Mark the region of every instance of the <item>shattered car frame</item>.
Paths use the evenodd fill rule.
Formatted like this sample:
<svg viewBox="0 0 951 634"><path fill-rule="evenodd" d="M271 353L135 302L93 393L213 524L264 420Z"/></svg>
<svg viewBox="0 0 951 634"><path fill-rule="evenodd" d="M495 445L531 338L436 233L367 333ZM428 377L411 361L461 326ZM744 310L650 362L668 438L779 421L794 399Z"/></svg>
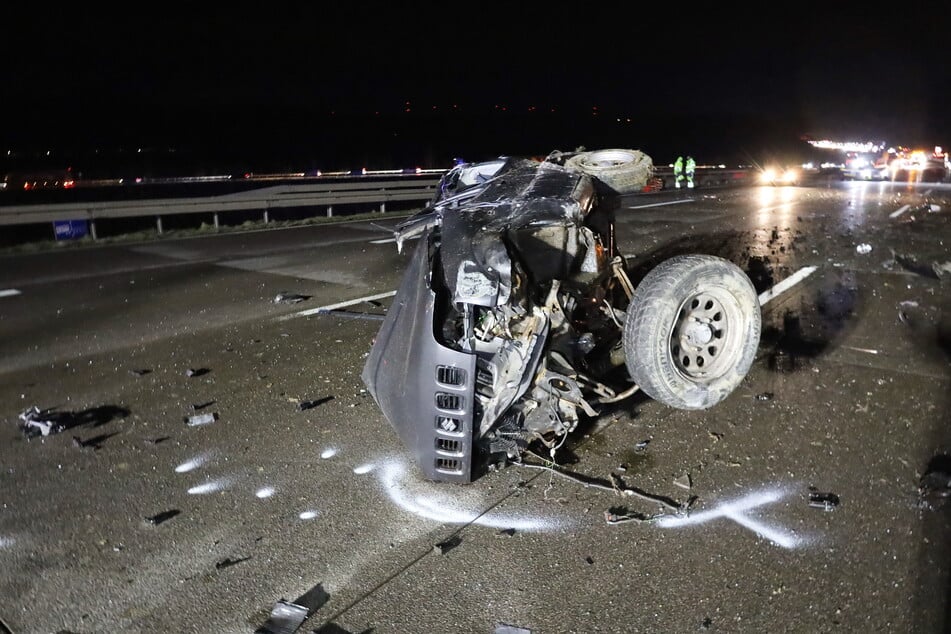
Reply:
<svg viewBox="0 0 951 634"><path fill-rule="evenodd" d="M518 460L529 447L540 447L552 457L583 417L597 417L600 407L628 398L639 389L672 407L703 410L726 398L747 373L759 342L760 319L758 300L748 277L731 262L705 255L678 256L662 263L634 289L614 236L614 210L620 181L633 192L652 175L649 168L633 180L598 178L605 162L586 170L577 153L554 152L544 160L506 157L482 163L459 165L445 175L431 204L399 225L395 233L399 250L410 239L418 239L391 307L373 343L361 375L370 393L428 479L464 483L477 479L490 465Z"/></svg>

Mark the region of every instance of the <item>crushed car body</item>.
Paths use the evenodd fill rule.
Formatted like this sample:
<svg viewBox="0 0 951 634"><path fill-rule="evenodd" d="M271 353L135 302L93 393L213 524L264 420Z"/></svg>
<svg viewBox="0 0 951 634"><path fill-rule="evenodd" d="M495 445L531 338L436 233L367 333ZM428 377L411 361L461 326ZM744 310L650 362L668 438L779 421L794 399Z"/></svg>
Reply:
<svg viewBox="0 0 951 634"><path fill-rule="evenodd" d="M539 447L552 457L583 417L595 417L605 404L620 401L640 389L672 406L695 409L712 406L732 390L749 368L759 337L759 311L755 293L745 275L729 263L709 256L688 256L658 281L644 278L653 301L670 304L668 298L657 298L656 288L696 273L701 279L720 279L725 266L730 288L684 286L674 308L633 310L639 300L614 237L614 212L618 194L639 191L653 174L649 157L635 151L608 150L597 153L552 153L544 161L513 157L457 166L444 176L429 206L400 224L395 233L399 250L411 239L417 240L393 303L371 347L361 376L370 393L428 479L465 483L476 479L489 465L518 460L529 447Z"/></svg>

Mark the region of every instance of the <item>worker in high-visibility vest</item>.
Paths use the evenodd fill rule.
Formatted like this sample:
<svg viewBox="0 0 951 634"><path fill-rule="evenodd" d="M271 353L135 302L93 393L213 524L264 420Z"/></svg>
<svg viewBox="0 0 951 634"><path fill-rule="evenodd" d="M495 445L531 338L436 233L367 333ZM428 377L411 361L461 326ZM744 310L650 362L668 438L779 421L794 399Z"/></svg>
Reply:
<svg viewBox="0 0 951 634"><path fill-rule="evenodd" d="M695 185L694 178L696 167L696 163L692 156L688 155L686 161L685 168L685 172L687 183L687 188L694 188Z"/></svg>
<svg viewBox="0 0 951 634"><path fill-rule="evenodd" d="M684 171L684 162L682 156L678 156L674 163L673 168L674 177L675 181L675 187L679 189L682 185L684 178L683 169Z"/></svg>

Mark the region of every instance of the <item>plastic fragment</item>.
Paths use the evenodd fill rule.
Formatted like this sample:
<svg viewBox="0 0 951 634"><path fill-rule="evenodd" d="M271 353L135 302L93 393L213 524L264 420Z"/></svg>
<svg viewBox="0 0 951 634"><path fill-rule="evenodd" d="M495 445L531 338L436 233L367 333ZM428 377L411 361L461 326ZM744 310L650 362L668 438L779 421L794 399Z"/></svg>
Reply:
<svg viewBox="0 0 951 634"><path fill-rule="evenodd" d="M255 630L255 634L294 634L308 616L309 610L305 607L282 599L275 604L267 621L259 628Z"/></svg>
<svg viewBox="0 0 951 634"><path fill-rule="evenodd" d="M218 414L215 412L190 416L184 418L185 423L189 426L199 426L212 423L218 420Z"/></svg>
<svg viewBox="0 0 951 634"><path fill-rule="evenodd" d="M170 510L162 512L144 519L148 524L157 526L173 518L181 513L181 511L177 509L170 509Z"/></svg>
<svg viewBox="0 0 951 634"><path fill-rule="evenodd" d="M813 508L819 508L825 511L831 511L838 507L840 503L839 495L829 492L822 492L812 489L809 496L809 506Z"/></svg>

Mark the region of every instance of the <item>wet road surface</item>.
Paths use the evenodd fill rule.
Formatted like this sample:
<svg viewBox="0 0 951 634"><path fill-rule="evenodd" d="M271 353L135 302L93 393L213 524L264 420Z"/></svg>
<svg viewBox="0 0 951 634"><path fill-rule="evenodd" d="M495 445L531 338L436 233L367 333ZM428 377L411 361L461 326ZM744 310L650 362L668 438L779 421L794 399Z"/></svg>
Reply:
<svg viewBox="0 0 951 634"><path fill-rule="evenodd" d="M807 187L759 187L660 193L626 198L618 212L617 236L637 282L653 264L679 252L724 255L745 269L763 296L763 335L757 359L739 390L710 411L678 411L637 395L584 426L563 453L570 471L606 482L613 472L631 487L680 502L695 497L688 516L609 525L604 515L652 515L659 505L514 465L466 486L425 483L360 382L361 366L408 257L386 241L393 217L367 222L0 257L0 618L15 632L250 632L264 623L277 600L296 601L313 610L300 632L493 632L500 623L538 632L947 632L951 522L946 498L919 486L925 474L945 495L951 456L951 192L946 185L819 182ZM17 415L32 406L58 413L59 433L27 439ZM315 314L315 308L352 302L333 314ZM204 425L185 422L200 414L215 414ZM294 304L274 300L288 293L303 296Z"/></svg>

